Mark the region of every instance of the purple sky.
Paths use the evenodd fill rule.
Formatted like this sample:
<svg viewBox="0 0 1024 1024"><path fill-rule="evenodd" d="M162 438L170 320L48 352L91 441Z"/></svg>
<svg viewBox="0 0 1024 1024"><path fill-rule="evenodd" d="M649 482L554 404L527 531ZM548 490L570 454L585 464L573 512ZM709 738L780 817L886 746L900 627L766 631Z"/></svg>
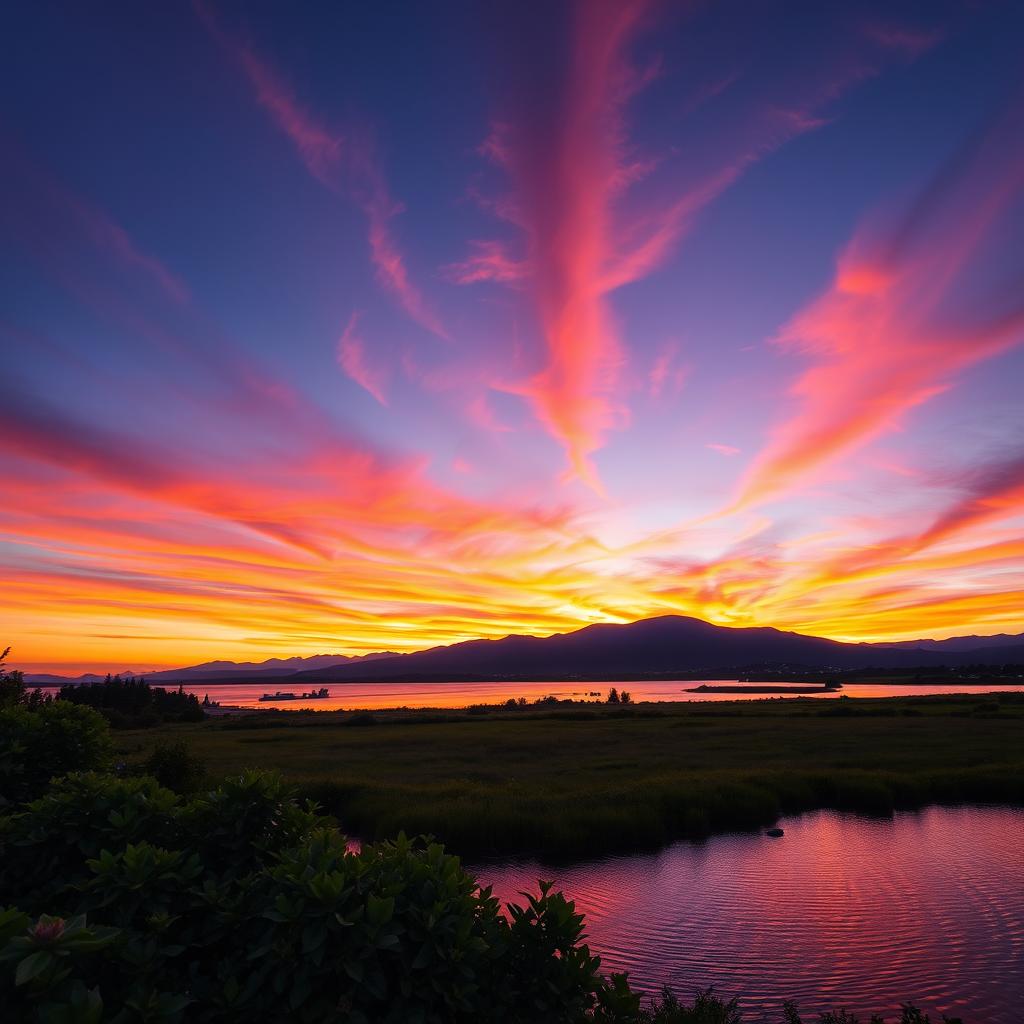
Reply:
<svg viewBox="0 0 1024 1024"><path fill-rule="evenodd" d="M7 11L0 74L0 306L3 620L18 665L39 669L154 667L207 659L416 648L473 637L551 632L677 610L725 624L778 626L850 640L1021 631L1024 588L1024 110L1019 53L1024 11L1017 3L652 3L591 0L574 4L34 4Z"/></svg>

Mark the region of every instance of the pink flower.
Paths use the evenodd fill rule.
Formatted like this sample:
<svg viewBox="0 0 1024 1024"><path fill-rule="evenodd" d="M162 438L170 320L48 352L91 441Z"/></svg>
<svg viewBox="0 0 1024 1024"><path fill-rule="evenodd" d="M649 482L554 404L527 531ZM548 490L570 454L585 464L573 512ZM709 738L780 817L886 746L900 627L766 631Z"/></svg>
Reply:
<svg viewBox="0 0 1024 1024"><path fill-rule="evenodd" d="M37 944L51 944L60 938L65 930L65 920L58 917L44 917L29 931L29 935Z"/></svg>

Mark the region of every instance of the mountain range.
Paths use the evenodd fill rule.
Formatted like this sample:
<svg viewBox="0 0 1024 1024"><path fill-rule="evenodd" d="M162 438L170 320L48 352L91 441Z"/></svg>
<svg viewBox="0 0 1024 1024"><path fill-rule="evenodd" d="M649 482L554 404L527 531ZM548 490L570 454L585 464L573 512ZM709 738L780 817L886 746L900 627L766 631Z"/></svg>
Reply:
<svg viewBox="0 0 1024 1024"><path fill-rule="evenodd" d="M355 657L330 654L244 663L218 661L145 675L152 683L219 682L247 679L288 679L302 684L314 682L521 680L668 678L678 674L766 671L812 672L872 668L955 667L972 664L1024 664L1024 634L876 643L847 643L765 627L742 628L719 626L691 617L667 615L624 624L594 624L569 633L540 637L514 634L498 640L473 640L408 654L384 652ZM27 682L88 682L101 678L27 675Z"/></svg>
<svg viewBox="0 0 1024 1024"><path fill-rule="evenodd" d="M378 652L359 656L351 656L340 654L326 654L268 659L262 662L237 662L217 660L183 668L141 673L150 683L171 683L201 681L229 681L243 676L247 679L271 679L286 678L304 670L314 670L342 664L397 656L396 652ZM25 673L27 683L62 685L68 683L86 683L103 681L105 675L88 673L75 677L41 673ZM138 674L130 670L118 672L122 676L130 676Z"/></svg>

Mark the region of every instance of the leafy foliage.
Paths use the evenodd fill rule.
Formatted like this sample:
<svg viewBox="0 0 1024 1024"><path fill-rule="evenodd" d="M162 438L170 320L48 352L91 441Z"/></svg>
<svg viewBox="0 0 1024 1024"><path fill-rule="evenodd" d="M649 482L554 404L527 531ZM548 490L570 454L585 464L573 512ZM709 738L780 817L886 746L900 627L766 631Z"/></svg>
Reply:
<svg viewBox="0 0 1024 1024"><path fill-rule="evenodd" d="M59 699L96 708L106 717L115 728L135 728L157 725L164 721L201 721L205 715L195 694L186 693L180 685L177 690L151 686L142 678L132 677L108 676L102 683L66 685L59 690Z"/></svg>
<svg viewBox="0 0 1024 1024"><path fill-rule="evenodd" d="M207 779L207 772L204 762L194 754L185 742L179 741L157 743L142 767L145 774L152 777L162 786L179 794L195 793L202 788Z"/></svg>
<svg viewBox="0 0 1024 1024"><path fill-rule="evenodd" d="M29 690L26 686L23 673L19 671L6 669L6 660L10 652L10 647L6 647L0 655L0 709L21 705L34 708L49 700L49 696L44 696L40 689Z"/></svg>
<svg viewBox="0 0 1024 1024"><path fill-rule="evenodd" d="M111 762L112 746L108 728L103 718L90 708L75 706L62 701L53 701L30 707L22 704L0 708L0 806L31 800L44 792L51 779L71 771L101 769Z"/></svg>
<svg viewBox="0 0 1024 1024"><path fill-rule="evenodd" d="M843 1009L836 1011L825 1011L818 1016L818 1024L862 1024L862 1018ZM912 1004L908 1003L901 1006L898 1024L932 1024L931 1017ZM804 1024L795 1002L786 1002L783 1009L785 1024ZM863 1024L885 1024L884 1017L874 1013L870 1018L863 1020ZM964 1024L960 1017L953 1018L943 1015L939 1024Z"/></svg>
<svg viewBox="0 0 1024 1024"><path fill-rule="evenodd" d="M737 999L725 1000L717 996L712 988L696 992L695 1002L691 1005L682 1004L672 991L665 987L662 992L660 998L653 999L649 1007L640 1012L639 1024L741 1024L742 1020Z"/></svg>
<svg viewBox="0 0 1024 1024"><path fill-rule="evenodd" d="M568 900L548 887L504 916L497 900L436 843L402 838L353 852L344 838L272 776L252 772L196 798L186 801L146 778L120 779L88 773L60 779L48 794L1 821L0 900L20 906L0 917L6 942L0 951L0 997L24 1019L255 1021L347 1019L353 1021L610 1021L635 1017L639 1000L622 981L607 983L582 939L582 919Z"/></svg>

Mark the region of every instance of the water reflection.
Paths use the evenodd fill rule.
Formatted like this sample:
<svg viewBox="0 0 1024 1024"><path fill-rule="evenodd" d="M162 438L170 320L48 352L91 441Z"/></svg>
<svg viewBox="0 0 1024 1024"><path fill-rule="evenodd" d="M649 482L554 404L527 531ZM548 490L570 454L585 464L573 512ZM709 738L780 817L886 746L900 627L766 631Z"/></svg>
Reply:
<svg viewBox="0 0 1024 1024"><path fill-rule="evenodd" d="M778 840L759 835L716 837L703 844L680 843L658 854L616 857L566 868L548 868L531 861L482 866L476 872L503 900L517 899L518 890L534 888L538 877L553 878L587 916L589 941L610 970L628 970L637 986L651 991L667 983L683 994L710 984L748 1006L766 1006L775 1020L784 999L795 998L807 1012L838 1005L860 1013L895 1011L901 1001L913 1000L933 1013L961 1014L968 1024L1020 1024L1024 1019L1024 810L992 808L934 808L881 821L822 811L782 821L786 836Z"/></svg>
<svg viewBox="0 0 1024 1024"><path fill-rule="evenodd" d="M402 707L420 708L427 707L458 708L481 703L493 704L522 696L531 701L550 695L561 699L596 700L594 693L604 695L611 686L628 690L634 701L684 701L707 702L745 699L734 694L687 692L702 681L657 680L596 683L562 682L477 682L290 684L287 679L256 682L186 684L184 690L236 707L291 710L376 709ZM987 684L978 688L962 684L936 683L903 685L879 684L851 685L842 690L819 694L808 699L832 699L843 694L854 697L910 696L970 692L980 696L985 692L1008 691L1024 692L1024 686ZM326 700L299 700L276 703L260 703L260 695L281 690L292 690L298 693L326 684L330 695ZM798 699L794 697L762 697L756 699ZM721 685L729 681L717 680L711 683Z"/></svg>

